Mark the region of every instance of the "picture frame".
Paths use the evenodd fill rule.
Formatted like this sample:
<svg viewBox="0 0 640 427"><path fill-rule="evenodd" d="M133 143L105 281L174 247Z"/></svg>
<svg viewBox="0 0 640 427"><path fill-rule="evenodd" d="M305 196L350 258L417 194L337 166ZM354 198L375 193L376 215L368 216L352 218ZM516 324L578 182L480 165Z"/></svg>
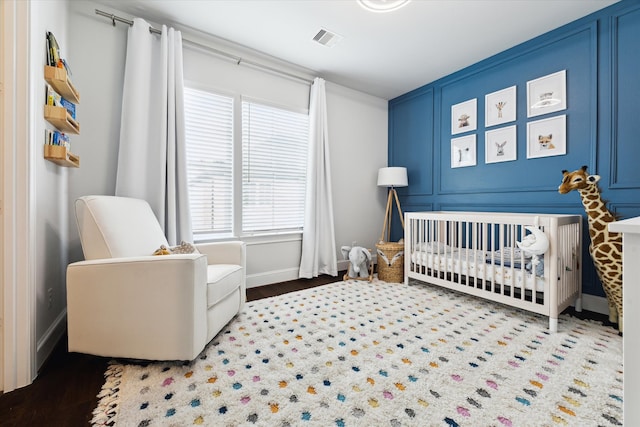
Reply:
<svg viewBox="0 0 640 427"><path fill-rule="evenodd" d="M527 82L527 117L533 117L541 115L564 110L567 108L566 91L566 70L562 70L555 73L544 76Z"/></svg>
<svg viewBox="0 0 640 427"><path fill-rule="evenodd" d="M472 131L477 129L477 97L451 106L451 134L454 135L467 132Z"/></svg>
<svg viewBox="0 0 640 427"><path fill-rule="evenodd" d="M536 158L562 155L566 155L566 115L552 117L527 123L527 158Z"/></svg>
<svg viewBox="0 0 640 427"><path fill-rule="evenodd" d="M516 85L485 95L485 127L490 127L511 122L516 120L517 101L516 94Z"/></svg>
<svg viewBox="0 0 640 427"><path fill-rule="evenodd" d="M496 163L500 162L513 161L517 160L517 125L513 125L487 131L485 133L485 163Z"/></svg>
<svg viewBox="0 0 640 427"><path fill-rule="evenodd" d="M475 166L477 162L476 157L476 135L474 134L451 139L451 168L457 168L462 167Z"/></svg>

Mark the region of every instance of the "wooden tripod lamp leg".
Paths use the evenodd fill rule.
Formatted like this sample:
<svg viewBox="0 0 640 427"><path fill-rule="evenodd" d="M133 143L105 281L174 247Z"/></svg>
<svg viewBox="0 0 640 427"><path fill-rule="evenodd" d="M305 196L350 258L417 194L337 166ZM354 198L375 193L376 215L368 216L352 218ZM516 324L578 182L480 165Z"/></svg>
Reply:
<svg viewBox="0 0 640 427"><path fill-rule="evenodd" d="M396 191L395 188L392 188L393 194L394 192L395 200L397 208L400 218L403 230L404 230L405 225L404 222L403 214L401 209L399 199Z"/></svg>
<svg viewBox="0 0 640 427"><path fill-rule="evenodd" d="M391 202L387 220L388 225L387 232L386 240L387 242L390 241L391 231L392 222L393 210L393 205L392 207L393 202ZM391 195L391 191L389 194Z"/></svg>
<svg viewBox="0 0 640 427"><path fill-rule="evenodd" d="M391 213L392 213L392 195L391 190L388 194L388 198L386 207L385 216L382 232L379 241L382 242L384 241L385 231L387 230L387 226L389 226L389 234L390 232L390 222L389 218Z"/></svg>

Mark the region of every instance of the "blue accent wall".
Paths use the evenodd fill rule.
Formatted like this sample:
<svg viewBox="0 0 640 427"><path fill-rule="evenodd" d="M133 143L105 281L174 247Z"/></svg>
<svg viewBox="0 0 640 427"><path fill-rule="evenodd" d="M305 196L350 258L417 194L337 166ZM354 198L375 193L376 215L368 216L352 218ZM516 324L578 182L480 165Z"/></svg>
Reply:
<svg viewBox="0 0 640 427"><path fill-rule="evenodd" d="M510 49L389 101L389 166L407 166L410 186L397 189L405 212L430 210L526 212L582 214L584 218L584 242L590 242L583 208L577 191L562 196L557 190L564 169L572 171L587 164L589 173L601 175L600 187L611 211L623 218L640 216L640 53L640 1L624 0L607 8ZM527 118L527 82L566 69L566 110ZM527 158L527 128L531 122L566 115L566 154L546 157ZM516 125L517 159L508 162L485 163L485 131ZM516 85L516 121L485 128L485 95ZM477 99L477 130L452 135L451 107L471 99ZM468 135L476 135L476 166L451 168L451 139ZM583 291L588 294L604 296L585 243L583 254ZM395 240L403 234L397 220L392 229Z"/></svg>

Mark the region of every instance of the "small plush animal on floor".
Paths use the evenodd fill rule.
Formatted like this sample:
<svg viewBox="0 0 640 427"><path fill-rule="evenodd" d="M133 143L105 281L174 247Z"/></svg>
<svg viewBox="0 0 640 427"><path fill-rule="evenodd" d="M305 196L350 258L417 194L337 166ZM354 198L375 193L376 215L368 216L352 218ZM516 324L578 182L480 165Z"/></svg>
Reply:
<svg viewBox="0 0 640 427"><path fill-rule="evenodd" d="M372 257L371 253L368 249L358 246L349 247L351 246L342 246L341 250L344 258L349 260L350 264L346 274L344 276L343 280L346 280L355 278L360 280L365 279L371 281L373 277L372 268L370 271L370 265Z"/></svg>

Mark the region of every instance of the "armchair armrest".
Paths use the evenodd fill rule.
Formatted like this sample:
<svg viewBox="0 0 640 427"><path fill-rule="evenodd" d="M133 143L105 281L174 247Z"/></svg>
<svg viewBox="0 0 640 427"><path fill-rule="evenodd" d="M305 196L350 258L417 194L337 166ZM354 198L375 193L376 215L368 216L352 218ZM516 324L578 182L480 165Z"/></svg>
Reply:
<svg viewBox="0 0 640 427"><path fill-rule="evenodd" d="M162 360L193 360L206 343L207 333L207 258L201 254L149 256L104 259L76 262L67 267L67 294L69 350L92 354L132 358Z"/></svg>
<svg viewBox="0 0 640 427"><path fill-rule="evenodd" d="M222 242L198 244L196 246L201 253L207 255L209 265L210 264L232 264L246 266L246 243L238 241L234 241L232 242Z"/></svg>

